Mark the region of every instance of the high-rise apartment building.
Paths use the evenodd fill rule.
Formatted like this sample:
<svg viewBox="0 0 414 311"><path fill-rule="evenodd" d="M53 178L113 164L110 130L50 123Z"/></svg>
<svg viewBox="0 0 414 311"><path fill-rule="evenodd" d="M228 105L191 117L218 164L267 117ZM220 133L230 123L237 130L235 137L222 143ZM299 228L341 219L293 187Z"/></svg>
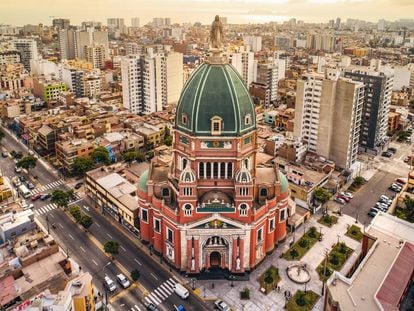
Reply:
<svg viewBox="0 0 414 311"><path fill-rule="evenodd" d="M30 71L30 60L34 60L38 59L37 43L35 39L23 38L15 38L13 42L14 46L14 47L20 54L20 61L24 66L26 70Z"/></svg>
<svg viewBox="0 0 414 311"><path fill-rule="evenodd" d="M279 77L279 71L285 71L285 60L274 59L264 63L257 63L257 74L255 82L259 84L263 85L266 90L266 94L265 105L269 105L277 100L277 96Z"/></svg>
<svg viewBox="0 0 414 311"><path fill-rule="evenodd" d="M107 24L108 28L112 31L117 30L121 32L121 33L125 33L126 32L126 28L124 18L108 18L107 20Z"/></svg>
<svg viewBox="0 0 414 311"><path fill-rule="evenodd" d="M262 50L262 37L260 36L245 36L243 37L244 43L245 45L249 45L250 46L252 51L255 52L257 52Z"/></svg>
<svg viewBox="0 0 414 311"><path fill-rule="evenodd" d="M363 83L340 77L340 73L338 70L328 69L324 74L314 73L305 74L297 82L297 86L295 112L294 135L302 140L307 146L308 150L314 152L335 162L337 166L343 169L352 169L357 159L361 117L364 95L364 87Z"/></svg>
<svg viewBox="0 0 414 311"><path fill-rule="evenodd" d="M5 51L0 51L0 65L14 64L20 62L20 53L16 50L3 50Z"/></svg>
<svg viewBox="0 0 414 311"><path fill-rule="evenodd" d="M68 89L72 91L77 98L85 96L84 95L84 81L83 83L84 75L84 71L79 69L73 68L69 66L64 66L62 69L62 81L66 84Z"/></svg>
<svg viewBox="0 0 414 311"><path fill-rule="evenodd" d="M152 25L157 28L166 26L170 26L171 24L171 19L169 18L165 18L155 17L157 18L153 18Z"/></svg>
<svg viewBox="0 0 414 311"><path fill-rule="evenodd" d="M257 64L254 59L254 53L250 51L246 51L243 49L228 54L229 63L234 66L243 79L243 80L248 88L252 82L255 81L256 77Z"/></svg>
<svg viewBox="0 0 414 311"><path fill-rule="evenodd" d="M60 50L60 58L61 60L66 59L74 59L76 54L75 51L75 30L69 29L60 29L58 33L59 46Z"/></svg>
<svg viewBox="0 0 414 311"><path fill-rule="evenodd" d="M335 49L335 38L332 34L328 33L315 33L311 34L307 34L307 48L315 50L320 50L328 52L333 52Z"/></svg>
<svg viewBox="0 0 414 311"><path fill-rule="evenodd" d="M365 87L364 101L362 113L362 119L360 137L360 148L365 152L371 152L376 153L382 149L387 139L387 133L388 115L391 102L391 96L394 78L392 73L360 66L351 67L343 68L343 72L344 76L363 83Z"/></svg>
<svg viewBox="0 0 414 311"><path fill-rule="evenodd" d="M147 114L157 111L161 111L165 105L177 102L183 85L183 55L180 53L167 51L160 53L154 53L152 48L148 48L146 54L140 54L128 55L122 59L121 64L123 99L124 106L134 113Z"/></svg>
<svg viewBox="0 0 414 311"><path fill-rule="evenodd" d="M68 29L70 25L70 20L68 19L64 19L61 18L57 19L53 19L52 24L54 28L63 29Z"/></svg>
<svg viewBox="0 0 414 311"><path fill-rule="evenodd" d="M107 50L106 51L106 47L102 44L94 44L85 46L84 47L83 51L84 59L89 62L93 65L93 68L97 68L99 69L103 68L105 63Z"/></svg>
<svg viewBox="0 0 414 311"><path fill-rule="evenodd" d="M131 18L131 27L135 28L139 28L140 26L140 18L138 17L135 17Z"/></svg>

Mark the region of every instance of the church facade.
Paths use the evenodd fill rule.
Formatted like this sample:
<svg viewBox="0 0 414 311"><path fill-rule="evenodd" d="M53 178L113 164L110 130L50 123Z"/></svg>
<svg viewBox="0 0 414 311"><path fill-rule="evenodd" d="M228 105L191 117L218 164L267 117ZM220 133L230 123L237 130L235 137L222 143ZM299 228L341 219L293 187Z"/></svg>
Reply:
<svg viewBox="0 0 414 311"><path fill-rule="evenodd" d="M285 176L272 166L256 166L257 142L256 117L253 103L247 89L239 75L220 53L214 53L191 75L183 90L176 111L175 127L173 134L173 159L171 165L167 166L153 162L148 170L141 177L139 182L138 197L141 238L178 270L190 274L198 274L213 269L222 269L234 273L244 273L254 268L285 238L289 204L293 204L289 197L288 181Z"/></svg>

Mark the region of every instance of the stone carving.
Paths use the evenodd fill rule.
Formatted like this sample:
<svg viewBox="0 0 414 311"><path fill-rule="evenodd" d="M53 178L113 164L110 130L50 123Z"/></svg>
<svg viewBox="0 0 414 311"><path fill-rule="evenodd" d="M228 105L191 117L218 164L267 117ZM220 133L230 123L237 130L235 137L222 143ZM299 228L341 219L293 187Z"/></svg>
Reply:
<svg viewBox="0 0 414 311"><path fill-rule="evenodd" d="M219 49L222 47L223 35L223 26L218 15L216 15L211 27L210 36L210 44L211 48L215 49Z"/></svg>
<svg viewBox="0 0 414 311"><path fill-rule="evenodd" d="M240 265L241 261L239 257L237 257L236 260L236 270L240 270Z"/></svg>

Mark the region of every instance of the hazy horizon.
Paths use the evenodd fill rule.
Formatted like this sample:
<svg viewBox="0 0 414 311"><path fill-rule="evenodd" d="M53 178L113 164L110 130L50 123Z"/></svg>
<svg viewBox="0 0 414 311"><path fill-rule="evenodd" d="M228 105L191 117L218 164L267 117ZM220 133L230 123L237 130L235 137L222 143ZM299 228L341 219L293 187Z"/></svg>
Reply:
<svg viewBox="0 0 414 311"><path fill-rule="evenodd" d="M9 24L15 26L42 23L49 26L54 18L69 18L72 24L77 25L84 21L101 21L106 26L106 19L113 17L125 18L125 22L129 26L131 17L139 17L142 25L146 24L154 17L170 17L172 23L193 22L198 21L208 25L213 19L214 15L226 16L229 23L239 24L244 23L262 23L272 21L279 22L293 18L310 22L325 23L332 19L339 17L344 21L348 18L360 19L375 22L379 19L394 20L409 18L413 18L414 6L414 0L155 0L151 1L133 0L59 0L26 0L23 5L19 1L11 0L1 0L0 9L0 24Z"/></svg>

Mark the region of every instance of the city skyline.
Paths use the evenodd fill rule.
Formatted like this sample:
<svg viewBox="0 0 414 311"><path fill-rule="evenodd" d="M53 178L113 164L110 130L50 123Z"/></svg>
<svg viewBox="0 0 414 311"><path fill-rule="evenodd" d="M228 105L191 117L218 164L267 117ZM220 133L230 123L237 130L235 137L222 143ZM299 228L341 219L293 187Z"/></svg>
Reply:
<svg viewBox="0 0 414 311"><path fill-rule="evenodd" d="M125 18L129 26L131 17L140 17L143 24L151 21L152 17L170 17L174 23L191 22L199 21L209 25L212 15L217 14L228 17L228 22L237 24L250 23L261 23L273 21L281 22L294 18L308 22L327 22L333 18L340 17L344 22L347 18L360 19L375 22L383 18L390 20L395 20L413 17L411 13L414 9L414 2L409 0L383 0L375 1L375 7L372 0L260 0L256 1L248 0L182 0L174 1L170 0L164 1L156 0L151 2L141 1L123 0L121 5L113 0L93 0L86 3L78 0L54 2L50 0L42 1L40 7L38 1L33 0L22 5L15 1L5 0L1 4L0 23L14 25L35 24L39 23L50 24L53 18L69 18L73 24L79 24L83 21L90 20L97 20L106 23L107 18L116 17ZM384 16L383 12L387 12L387 16Z"/></svg>

